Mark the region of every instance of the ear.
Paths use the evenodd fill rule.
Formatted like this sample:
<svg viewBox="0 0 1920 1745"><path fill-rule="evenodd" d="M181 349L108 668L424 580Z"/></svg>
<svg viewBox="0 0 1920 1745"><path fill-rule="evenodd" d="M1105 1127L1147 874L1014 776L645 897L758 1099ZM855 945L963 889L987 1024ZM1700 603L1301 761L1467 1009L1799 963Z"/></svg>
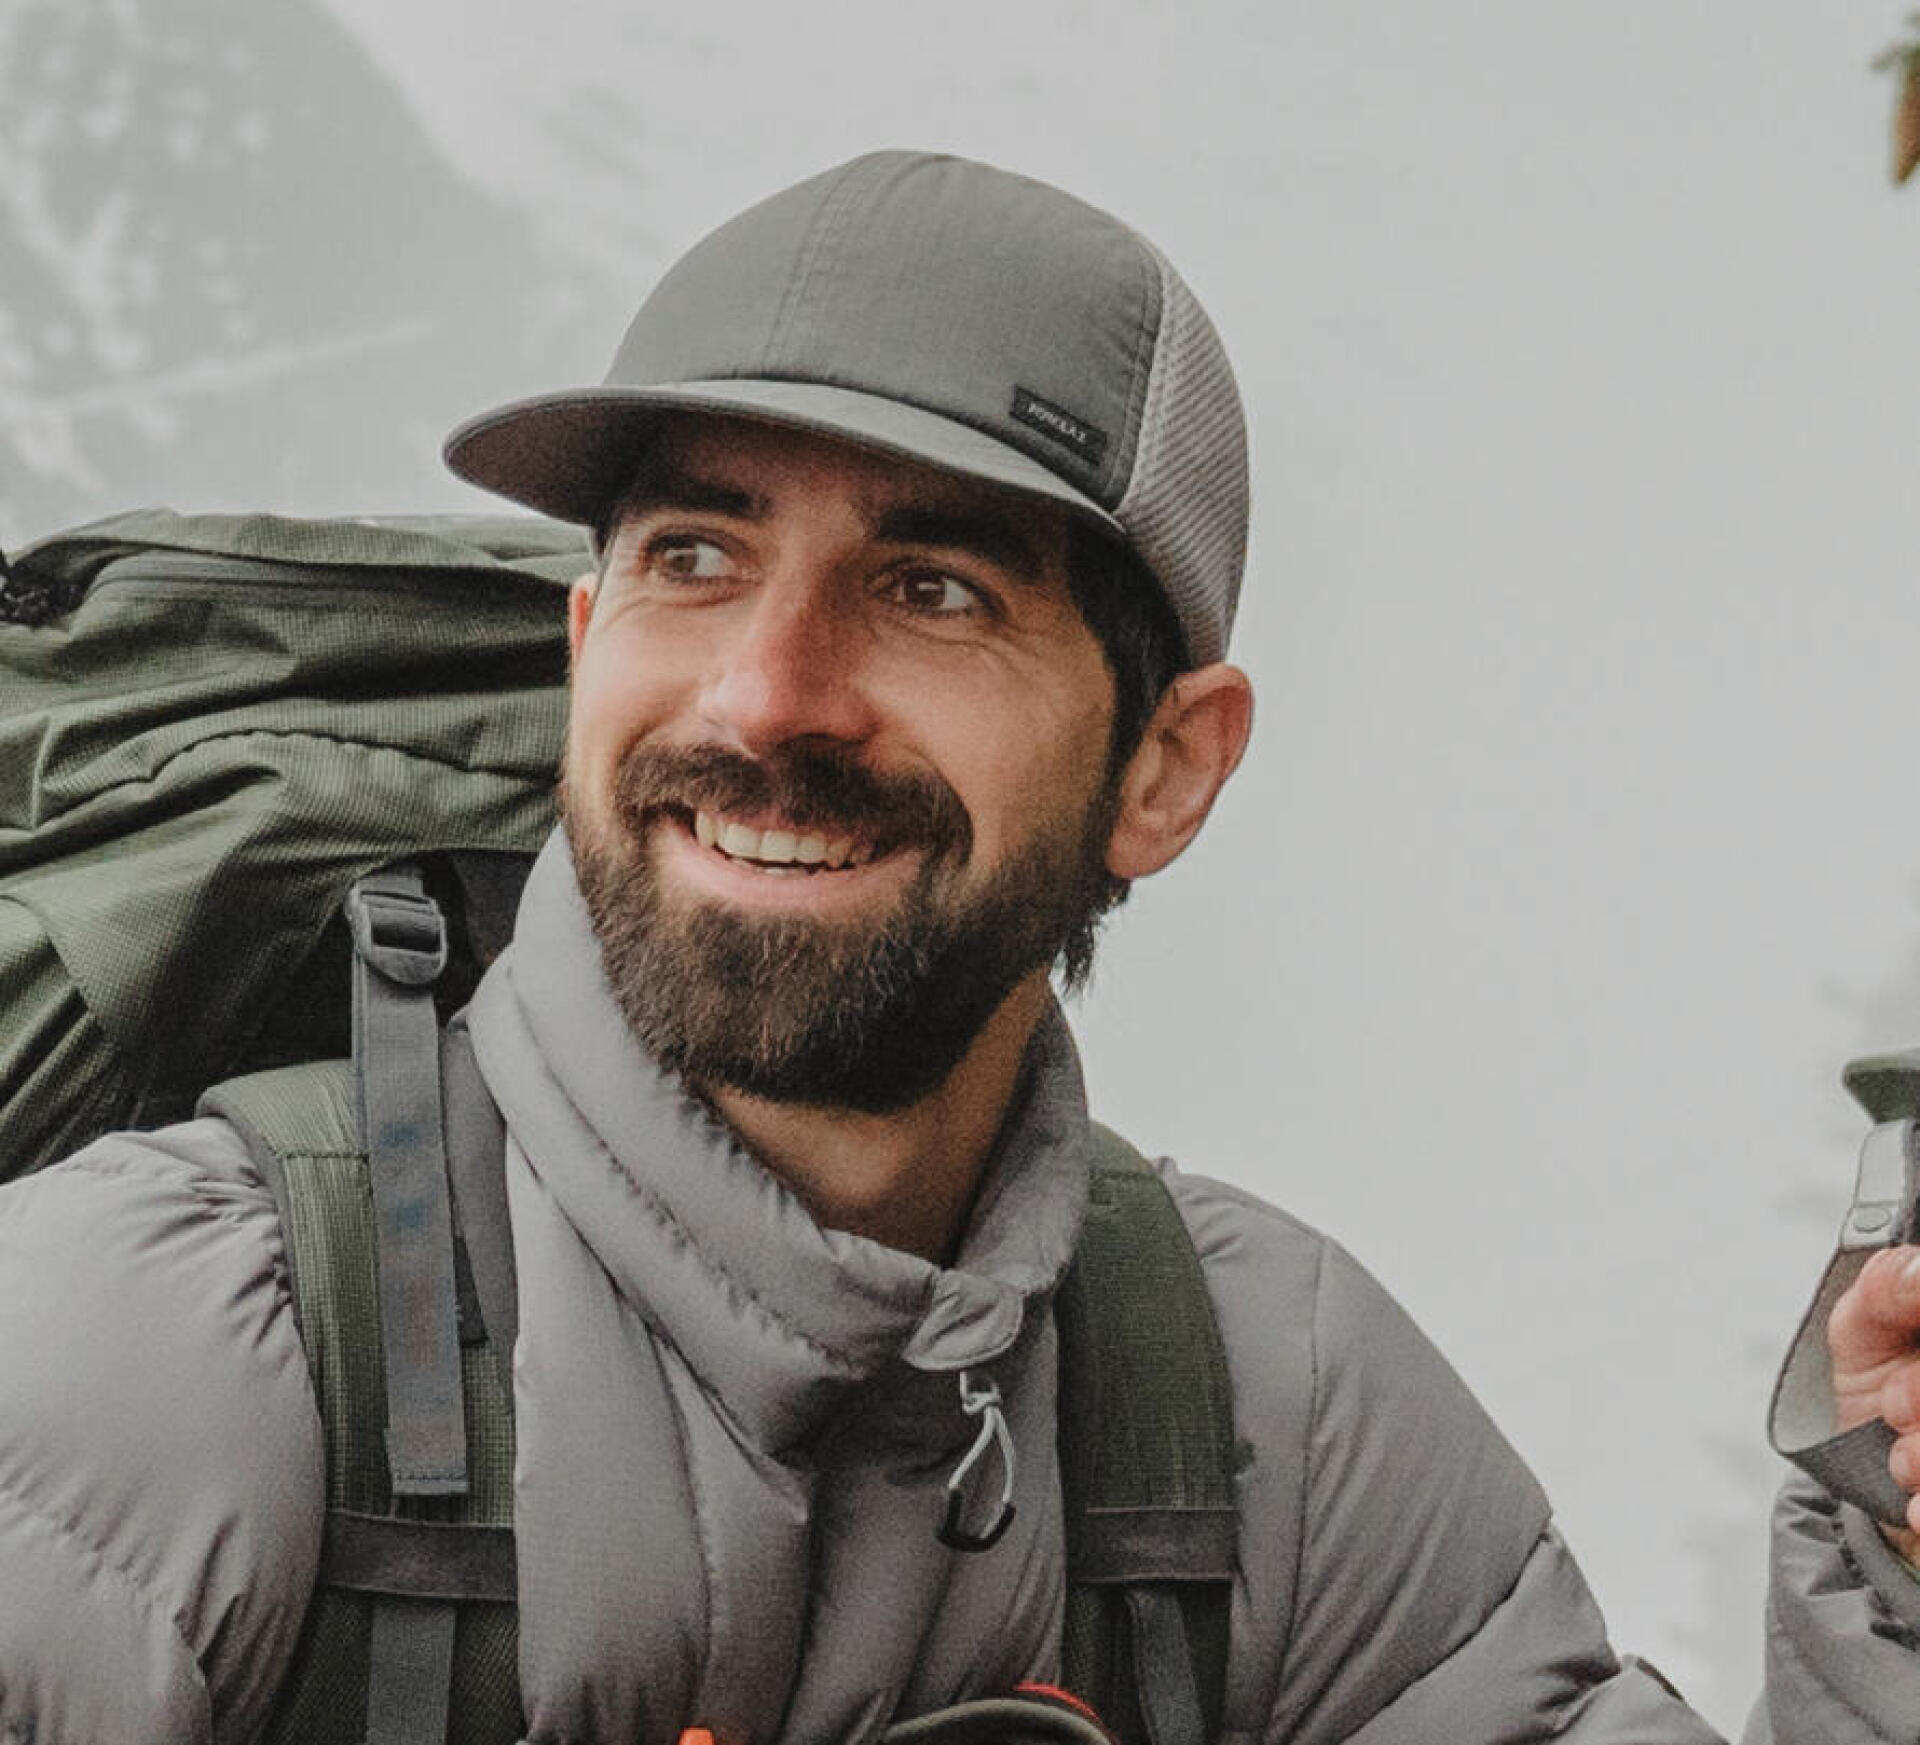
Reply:
<svg viewBox="0 0 1920 1745"><path fill-rule="evenodd" d="M569 588L567 605L569 654L571 662L577 664L591 615L599 578L597 571L589 571L574 580Z"/></svg>
<svg viewBox="0 0 1920 1745"><path fill-rule="evenodd" d="M1252 721L1252 686L1243 671L1218 663L1180 675L1166 691L1123 775L1116 819L1105 856L1108 870L1121 880L1143 877L1169 864L1197 834L1222 786L1238 764L1246 746Z"/></svg>

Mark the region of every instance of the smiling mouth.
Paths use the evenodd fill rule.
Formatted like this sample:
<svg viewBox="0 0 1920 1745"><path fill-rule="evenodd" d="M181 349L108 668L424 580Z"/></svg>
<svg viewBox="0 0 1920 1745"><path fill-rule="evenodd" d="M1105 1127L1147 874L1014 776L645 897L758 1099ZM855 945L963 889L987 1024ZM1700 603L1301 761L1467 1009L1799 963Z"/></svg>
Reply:
<svg viewBox="0 0 1920 1745"><path fill-rule="evenodd" d="M762 828L704 809L691 814L692 833L699 844L734 862L772 870L811 872L843 871L863 866L884 850L873 841L850 834L831 834L816 829Z"/></svg>

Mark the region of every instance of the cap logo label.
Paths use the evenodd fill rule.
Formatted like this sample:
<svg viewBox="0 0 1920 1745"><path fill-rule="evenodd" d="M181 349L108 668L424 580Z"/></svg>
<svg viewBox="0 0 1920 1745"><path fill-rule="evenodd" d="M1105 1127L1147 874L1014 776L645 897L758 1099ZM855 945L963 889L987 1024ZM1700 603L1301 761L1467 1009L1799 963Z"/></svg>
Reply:
<svg viewBox="0 0 1920 1745"><path fill-rule="evenodd" d="M1016 386L1010 409L1011 417L1068 448L1091 466L1098 466L1109 441L1108 434L1023 387Z"/></svg>

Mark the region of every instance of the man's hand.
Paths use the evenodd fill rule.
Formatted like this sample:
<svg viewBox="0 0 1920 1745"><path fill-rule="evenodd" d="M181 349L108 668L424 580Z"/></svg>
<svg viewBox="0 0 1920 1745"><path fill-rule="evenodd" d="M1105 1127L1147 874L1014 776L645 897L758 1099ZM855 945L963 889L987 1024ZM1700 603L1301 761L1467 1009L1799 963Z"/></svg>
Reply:
<svg viewBox="0 0 1920 1745"><path fill-rule="evenodd" d="M1904 1246L1877 1252L1835 1307L1827 1327L1835 1394L1835 1430L1837 1434L1882 1417L1899 1435L1888 1460L1892 1476L1909 1494L1907 1527L1899 1529L1882 1526L1887 1539L1911 1562L1920 1563L1920 1486L1920 1342L1920 1247Z"/></svg>

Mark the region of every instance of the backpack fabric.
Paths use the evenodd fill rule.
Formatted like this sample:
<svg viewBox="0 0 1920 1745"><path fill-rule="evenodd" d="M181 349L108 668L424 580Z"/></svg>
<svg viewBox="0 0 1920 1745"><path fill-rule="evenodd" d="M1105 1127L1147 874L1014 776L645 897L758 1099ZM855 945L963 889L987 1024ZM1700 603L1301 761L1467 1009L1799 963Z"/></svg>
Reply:
<svg viewBox="0 0 1920 1745"><path fill-rule="evenodd" d="M383 1441L404 1409L388 1399L380 1358L380 1221L359 1104L378 1090L357 1086L352 1063L336 1062L257 1075L216 1089L203 1106L239 1127L281 1206L296 1307L325 1427L329 1473L328 1539L318 1597L268 1740L402 1740L427 1736L508 1745L520 1736L511 1569L498 1555L512 1522L512 1392L502 1347L510 1344L512 1266L500 1169L503 1139L457 1022L441 1043L463 1398L470 1484L427 1514L396 1502ZM1235 1532L1231 1404L1225 1361L1197 1256L1165 1186L1126 1141L1098 1126L1088 1214L1077 1256L1055 1303L1061 1342L1060 1456L1067 1503L1069 1595L1063 1644L1064 1680L1127 1744L1196 1745L1218 1733L1225 1680ZM406 1629L438 1606L450 1626L435 1711L420 1713L416 1654L405 1697L380 1696L382 1628ZM962 1736L985 1720L956 1712L929 1737ZM1039 1737L1059 1721L1035 1717Z"/></svg>
<svg viewBox="0 0 1920 1745"><path fill-rule="evenodd" d="M564 585L591 563L581 531L527 518L450 518L376 522L178 515L156 510L123 515L47 539L14 557L0 588L0 1181L43 1166L111 1127L153 1127L185 1115L203 1088L243 1070L340 1054L347 1048L345 892L360 875L404 856L422 856L453 923L453 967L440 986L445 1007L456 1006L505 937L520 876L549 830L565 712Z"/></svg>

